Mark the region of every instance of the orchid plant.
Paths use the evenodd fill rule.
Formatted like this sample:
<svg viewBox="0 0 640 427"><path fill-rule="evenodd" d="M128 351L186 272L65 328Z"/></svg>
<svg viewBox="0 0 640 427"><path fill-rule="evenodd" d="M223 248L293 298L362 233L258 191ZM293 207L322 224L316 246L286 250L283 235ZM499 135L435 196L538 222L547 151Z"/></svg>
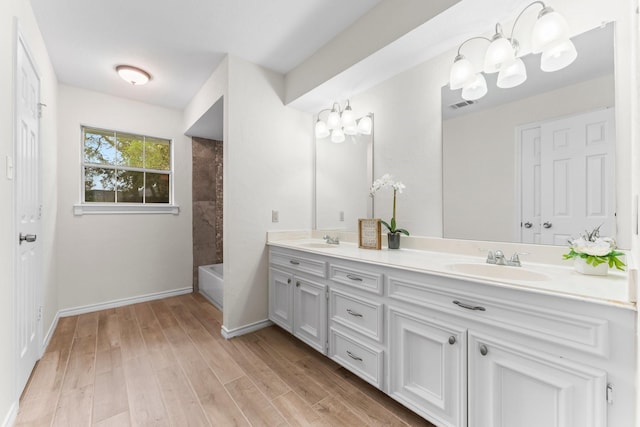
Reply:
<svg viewBox="0 0 640 427"><path fill-rule="evenodd" d="M383 176L375 180L370 189L370 196L374 197L376 192L385 188L393 188L393 210L392 217L389 223L383 220L380 221L388 230L392 234L401 233L409 236L409 232L405 229L397 228L396 217L396 197L397 193L401 193L406 187L402 182L393 180L393 177L389 174L384 174Z"/></svg>
<svg viewBox="0 0 640 427"><path fill-rule="evenodd" d="M608 263L609 267L624 271L625 263L617 257L624 256L624 252L616 251L616 244L614 239L606 237L600 237L599 234L600 225L590 232L586 231L577 238L569 240L570 248L570 253L562 255L564 259L581 258L585 259L586 263L595 267L603 263Z"/></svg>

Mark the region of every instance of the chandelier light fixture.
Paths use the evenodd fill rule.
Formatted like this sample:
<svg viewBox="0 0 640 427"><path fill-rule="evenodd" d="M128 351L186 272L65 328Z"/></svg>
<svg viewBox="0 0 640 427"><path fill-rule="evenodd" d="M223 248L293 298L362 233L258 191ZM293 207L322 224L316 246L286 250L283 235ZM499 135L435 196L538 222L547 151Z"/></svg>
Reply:
<svg viewBox="0 0 640 427"><path fill-rule="evenodd" d="M344 142L347 136L355 136L361 134L366 135L370 135L372 130L372 121L370 115L366 115L358 119L356 119L348 99L346 105L343 109L338 102L334 102L331 108L322 110L318 113L315 128L315 134L316 138L321 139L329 137L333 143L340 143ZM326 112L329 112L325 120L321 120L321 115Z"/></svg>
<svg viewBox="0 0 640 427"><path fill-rule="evenodd" d="M526 6L515 19L510 35L506 37L500 24L496 24L495 33L491 39L479 36L467 39L458 48L457 55L451 68L449 84L451 90L462 89L462 99L469 101L474 101L485 96L488 90L485 78L483 74L498 73L497 86L504 89L513 88L525 82L527 78L526 66L518 55L520 46L519 42L514 37L515 28L525 11L535 5L539 5L543 8L539 12L531 33L531 46L533 54L541 54L540 67L542 71L551 72L561 70L574 62L577 57L577 52L574 45L570 39L568 25L564 17L540 1L535 1ZM476 71L476 67L460 53L462 48L466 43L478 39L482 39L490 43L484 54L484 61L481 73Z"/></svg>
<svg viewBox="0 0 640 427"><path fill-rule="evenodd" d="M127 82L135 86L145 85L151 78L149 73L139 68L133 66L127 65L118 65L115 69L121 78Z"/></svg>

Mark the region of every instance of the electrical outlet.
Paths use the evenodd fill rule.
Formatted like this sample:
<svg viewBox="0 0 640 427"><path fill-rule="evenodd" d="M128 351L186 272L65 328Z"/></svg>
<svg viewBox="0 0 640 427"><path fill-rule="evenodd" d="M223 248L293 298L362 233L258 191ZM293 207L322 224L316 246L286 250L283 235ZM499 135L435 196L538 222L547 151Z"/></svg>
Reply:
<svg viewBox="0 0 640 427"><path fill-rule="evenodd" d="M279 212L276 210L272 210L272 223L278 223L279 221Z"/></svg>

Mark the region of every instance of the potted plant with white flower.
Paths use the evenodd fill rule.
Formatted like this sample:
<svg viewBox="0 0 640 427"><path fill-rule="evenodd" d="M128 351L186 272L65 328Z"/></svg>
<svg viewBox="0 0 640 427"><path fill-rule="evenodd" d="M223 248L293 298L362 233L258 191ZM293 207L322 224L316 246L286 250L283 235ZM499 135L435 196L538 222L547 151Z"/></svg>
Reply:
<svg viewBox="0 0 640 427"><path fill-rule="evenodd" d="M608 275L608 268L614 268L624 271L626 265L619 257L624 256L624 253L616 250L616 244L614 239L606 237L600 237L599 234L600 225L590 232L586 231L577 238L569 240L570 248L570 252L563 255L564 259L575 259L575 270L583 274L596 275Z"/></svg>
<svg viewBox="0 0 640 427"><path fill-rule="evenodd" d="M370 196L374 197L375 193L380 190L386 188L393 188L393 206L392 217L388 224L385 220L381 220L381 222L388 230L388 249L398 249L400 244L400 235L401 233L409 236L409 232L405 229L401 228L397 228L396 215L396 199L397 193L401 193L406 187L402 182L393 180L393 177L389 174L385 174L380 178L375 180L370 189Z"/></svg>

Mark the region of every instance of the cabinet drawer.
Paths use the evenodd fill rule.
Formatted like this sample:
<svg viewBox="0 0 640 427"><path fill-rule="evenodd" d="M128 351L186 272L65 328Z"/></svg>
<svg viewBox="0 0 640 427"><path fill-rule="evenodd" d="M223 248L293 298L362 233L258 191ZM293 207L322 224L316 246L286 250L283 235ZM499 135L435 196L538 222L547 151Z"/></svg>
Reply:
<svg viewBox="0 0 640 427"><path fill-rule="evenodd" d="M330 291L330 319L354 330L379 342L382 342L383 332L384 304L372 301L343 292L332 289Z"/></svg>
<svg viewBox="0 0 640 427"><path fill-rule="evenodd" d="M329 354L332 359L351 370L354 373L378 388L382 388L383 374L383 351L381 350L372 348L360 342L356 339L331 328L330 331L330 345Z"/></svg>
<svg viewBox="0 0 640 427"><path fill-rule="evenodd" d="M380 295L383 293L383 274L370 272L356 269L354 268L331 264L329 268L329 277L332 281L357 288Z"/></svg>
<svg viewBox="0 0 640 427"><path fill-rule="evenodd" d="M322 278L326 278L326 262L299 256L271 251L270 256L270 263L273 265L287 268L299 272L305 273Z"/></svg>
<svg viewBox="0 0 640 427"><path fill-rule="evenodd" d="M477 295L470 292L460 293L442 285L443 281L424 275L420 282L397 276L388 277L389 296L394 300L430 308L436 308L477 322L511 331L520 335L532 337L557 346L597 355L603 357L608 357L609 341L609 325L607 319L594 317L528 304L524 301L507 300Z"/></svg>

